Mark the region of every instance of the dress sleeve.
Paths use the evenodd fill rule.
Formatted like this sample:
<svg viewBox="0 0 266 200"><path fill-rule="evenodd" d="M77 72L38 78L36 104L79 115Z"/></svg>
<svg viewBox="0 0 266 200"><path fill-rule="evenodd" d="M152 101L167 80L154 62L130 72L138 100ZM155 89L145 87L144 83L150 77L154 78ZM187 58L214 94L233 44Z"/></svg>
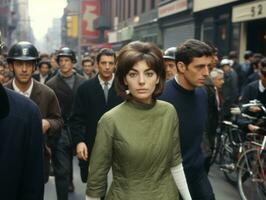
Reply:
<svg viewBox="0 0 266 200"><path fill-rule="evenodd" d="M180 148L179 131L179 121L175 109L174 112L172 116L173 122L173 137L172 143L173 151L172 158L171 167L174 167L182 163L181 151Z"/></svg>
<svg viewBox="0 0 266 200"><path fill-rule="evenodd" d="M107 186L107 175L112 163L112 150L113 136L112 138L114 128L112 124L109 119L108 119L104 117L98 123L96 139L94 144L90 161L88 178L87 185L86 195L92 197L102 197L105 195Z"/></svg>

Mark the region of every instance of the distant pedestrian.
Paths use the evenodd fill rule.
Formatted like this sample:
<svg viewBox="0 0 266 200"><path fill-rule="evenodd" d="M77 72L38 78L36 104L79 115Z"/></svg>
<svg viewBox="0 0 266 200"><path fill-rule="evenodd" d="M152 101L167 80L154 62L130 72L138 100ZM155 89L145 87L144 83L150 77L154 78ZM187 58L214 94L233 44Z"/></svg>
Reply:
<svg viewBox="0 0 266 200"><path fill-rule="evenodd" d="M86 79L90 79L96 76L96 70L94 64L94 60L90 57L88 56L83 58L81 63L82 65L82 69L81 73Z"/></svg>
<svg viewBox="0 0 266 200"><path fill-rule="evenodd" d="M164 60L164 65L166 76L166 80L168 80L174 77L177 73L176 58L177 48L175 47L169 47L171 48L166 49L163 56Z"/></svg>
<svg viewBox="0 0 266 200"><path fill-rule="evenodd" d="M72 163L73 157L72 138L69 129L69 120L74 97L78 87L85 81L85 78L73 71L74 64L77 62L76 57L74 51L67 47L63 47L58 51L57 56L57 61L59 65L59 70L56 75L47 82L47 86L53 89L58 99L61 110L64 122L64 126L61 137L57 141L53 149L54 153L52 156L54 167L55 182L56 186L57 198L59 200L68 200L68 192L74 192L73 175L73 167Z"/></svg>

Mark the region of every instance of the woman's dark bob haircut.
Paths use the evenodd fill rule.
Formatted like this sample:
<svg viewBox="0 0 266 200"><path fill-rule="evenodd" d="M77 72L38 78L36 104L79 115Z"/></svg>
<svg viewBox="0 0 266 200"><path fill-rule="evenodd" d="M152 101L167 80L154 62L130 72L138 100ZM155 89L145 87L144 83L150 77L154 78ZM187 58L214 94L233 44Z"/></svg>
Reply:
<svg viewBox="0 0 266 200"><path fill-rule="evenodd" d="M136 41L130 43L125 46L119 51L116 63L115 85L116 89L118 95L127 100L131 99L133 97L127 93L128 86L124 84L124 80L126 76L136 63L144 60L151 69L155 71L159 79L159 83L157 84L152 96L154 98L158 96L162 93L164 86L165 78L165 74L163 62L163 55L160 49L155 45L151 43Z"/></svg>

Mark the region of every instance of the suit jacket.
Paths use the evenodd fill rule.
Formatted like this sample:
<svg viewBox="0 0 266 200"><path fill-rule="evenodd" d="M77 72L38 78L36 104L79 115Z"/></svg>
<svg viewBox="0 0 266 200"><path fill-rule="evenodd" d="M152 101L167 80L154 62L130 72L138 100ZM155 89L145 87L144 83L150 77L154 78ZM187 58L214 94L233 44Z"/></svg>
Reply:
<svg viewBox="0 0 266 200"><path fill-rule="evenodd" d="M73 140L74 147L81 142L85 142L90 152L92 151L92 149L96 135L96 130L98 121L104 113L119 104L123 101L116 93L114 89L114 85L112 85L108 92L108 100L106 104L103 90L101 85L97 76L87 81L79 87L77 92L75 98L73 109L70 121L70 128Z"/></svg>
<svg viewBox="0 0 266 200"><path fill-rule="evenodd" d="M62 113L63 119L66 126L68 124L72 106L74 97L75 92L76 94L77 89L85 80L85 78L80 75L76 73L72 74L76 77L75 78L73 89L71 89L63 79L59 73L56 75L47 82L47 86L53 89L58 99Z"/></svg>
<svg viewBox="0 0 266 200"><path fill-rule="evenodd" d="M63 122L59 105L58 100L53 90L48 87L47 86L40 83L35 80L33 80L33 86L32 91L30 97L30 99L36 103L39 108L41 112L42 118L48 120L51 126L49 130L48 135L51 135L60 134L61 130L63 126ZM14 90L12 83L13 79L6 84L7 89L8 88Z"/></svg>
<svg viewBox="0 0 266 200"><path fill-rule="evenodd" d="M0 138L1 136L0 145L0 175L1 179L0 184L0 189L1 199L16 200L18 199L23 200L42 200L43 198L44 187L43 172L43 142L40 112L35 104L29 99L11 90L3 88L0 83L0 114L1 112L0 121Z"/></svg>
<svg viewBox="0 0 266 200"><path fill-rule="evenodd" d="M216 92L213 84L210 78L208 77L205 81L205 83L204 88L206 89L208 98L208 118L206 121L206 130L209 135L215 135L218 124L219 116L218 107L216 97Z"/></svg>

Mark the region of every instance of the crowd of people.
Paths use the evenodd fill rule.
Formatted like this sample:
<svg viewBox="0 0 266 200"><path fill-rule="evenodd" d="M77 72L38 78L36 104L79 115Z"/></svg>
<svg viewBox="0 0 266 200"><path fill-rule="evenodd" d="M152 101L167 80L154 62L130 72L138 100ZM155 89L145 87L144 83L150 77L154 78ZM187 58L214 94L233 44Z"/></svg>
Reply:
<svg viewBox="0 0 266 200"><path fill-rule="evenodd" d="M22 199L43 200L44 184L48 182L52 170L55 177L57 200L68 200L68 193L76 190L73 181L73 155L78 156L81 181L87 185L86 200L144 199L163 200L184 199L214 200L215 196L208 177L210 166L210 153L213 147L215 134L220 120L230 118L230 108L235 104L253 99L266 103L265 89L266 85L266 59L261 55L246 51L244 56L245 62L239 63L235 51L230 52L227 57L220 58L218 49L212 45L195 39L191 39L176 47L172 47L163 51L153 44L145 42L135 41L125 45L118 53L108 48L100 49L96 56L85 55L78 61L74 51L68 47L64 47L49 55L45 53L40 54L33 44L24 41L14 44L5 55L0 56L0 124L1 136L0 174L3 179L0 186L0 194L3 198L13 200ZM113 180L107 193L107 173L112 173ZM251 132L254 128L253 124L244 124Z"/></svg>

